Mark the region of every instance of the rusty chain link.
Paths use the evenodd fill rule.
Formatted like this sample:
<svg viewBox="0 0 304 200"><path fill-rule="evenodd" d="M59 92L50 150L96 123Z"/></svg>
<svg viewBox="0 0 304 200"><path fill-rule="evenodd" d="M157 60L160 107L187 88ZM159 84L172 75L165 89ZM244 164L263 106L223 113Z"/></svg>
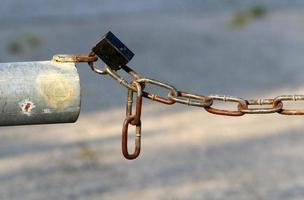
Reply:
<svg viewBox="0 0 304 200"><path fill-rule="evenodd" d="M168 94L168 98L173 101L179 103L184 104L189 106L204 107L208 107L212 105L213 101L213 99L209 97L193 94L186 92L179 91L176 93L172 93L172 92Z"/></svg>
<svg viewBox="0 0 304 200"><path fill-rule="evenodd" d="M240 112L248 114L264 114L280 112L282 110L283 106L283 105L282 101L278 100L276 104L274 104L274 99L256 99L252 100L246 100L246 104L244 105L239 104L238 108ZM257 105L261 107L255 108L250 108L248 107L252 105ZM271 105L271 107L262 107L260 106L265 106L263 105Z"/></svg>
<svg viewBox="0 0 304 200"><path fill-rule="evenodd" d="M142 93L142 89L140 83L136 82L133 82L137 90L136 108L135 115L132 115L133 95L134 91L130 89L128 91L126 107L126 117L123 124L122 133L122 152L125 157L126 158L130 160L137 158L139 156L141 147L141 119L142 102L142 98L143 94ZM129 125L136 126L135 141L135 149L132 155L128 151L128 129Z"/></svg>
<svg viewBox="0 0 304 200"><path fill-rule="evenodd" d="M239 110L225 110L211 107L211 105L205 107L205 110L210 113L219 115L234 116L241 116L245 114L238 109ZM210 95L209 98L210 98L214 101L230 102L234 102L238 103L238 108L239 106L239 105L246 106L246 101L238 97L229 96L223 95Z"/></svg>
<svg viewBox="0 0 304 200"><path fill-rule="evenodd" d="M136 82L146 84L148 83L159 87L162 88L169 90L169 94L171 94L171 93L176 96L178 92L177 91L174 87L166 83L161 82L156 80L145 78L140 78L135 80ZM173 100L168 97L164 97L157 95L156 94L143 91L143 96L154 101L156 101L164 104L171 105L175 103L176 101Z"/></svg>
<svg viewBox="0 0 304 200"><path fill-rule="evenodd" d="M284 102L282 101L303 101L304 99L304 95L282 95L275 98L273 104L276 105L282 103ZM283 105L282 104L282 108L278 113L285 115L304 115L304 109L285 109Z"/></svg>

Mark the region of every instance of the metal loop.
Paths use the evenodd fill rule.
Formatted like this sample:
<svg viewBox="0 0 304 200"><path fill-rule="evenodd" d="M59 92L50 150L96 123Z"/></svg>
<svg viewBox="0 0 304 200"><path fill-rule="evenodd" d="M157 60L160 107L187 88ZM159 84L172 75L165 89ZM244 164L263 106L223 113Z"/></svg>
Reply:
<svg viewBox="0 0 304 200"><path fill-rule="evenodd" d="M171 93L175 96L177 96L177 90L172 86L168 84L164 83L161 82L156 80L145 78L139 78L141 79L137 79L136 82L147 84L145 83L149 83L153 85L159 86L160 88L164 88L170 91L168 92ZM157 101L164 104L170 105L175 103L175 101L166 97L159 96L155 94L153 94L143 91L143 96L154 101Z"/></svg>
<svg viewBox="0 0 304 200"><path fill-rule="evenodd" d="M139 122L141 117L142 105L142 89L140 83L134 81L132 84L134 84L137 89L136 109L134 117L134 120L132 121L131 122L132 125L137 125ZM126 109L126 113L127 117L132 115L132 111L133 95L134 92L133 91L129 89L128 92L127 104Z"/></svg>
<svg viewBox="0 0 304 200"><path fill-rule="evenodd" d="M103 75L107 74L107 70L105 68L104 70L98 69L98 68L93 61L89 61L88 64L92 70L93 71L98 74ZM88 55L91 56L96 56L94 52L92 52Z"/></svg>
<svg viewBox="0 0 304 200"><path fill-rule="evenodd" d="M238 97L229 96L223 95L211 95L207 97L211 98L213 101L215 100L227 102L236 102L240 105L246 105L246 101ZM245 114L239 111L240 110L235 111L219 109L211 107L205 107L205 110L210 113L219 115L232 116L241 116Z"/></svg>
<svg viewBox="0 0 304 200"><path fill-rule="evenodd" d="M128 128L130 123L132 126L131 122L134 121L135 117L136 116L128 116L124 121L122 131L122 152L125 158L131 160L136 158L139 156L141 148L141 123L140 119L139 122L136 126L135 143L135 149L133 153L131 155L128 151Z"/></svg>
<svg viewBox="0 0 304 200"><path fill-rule="evenodd" d="M213 102L212 98L195 94L191 94L186 92L179 91L177 95L175 96L171 93L168 94L168 98L176 102L190 106L203 107L209 107L211 106Z"/></svg>
<svg viewBox="0 0 304 200"><path fill-rule="evenodd" d="M274 100L272 99L256 99L254 100L248 100L246 101L246 105L239 105L238 107L239 111L245 114L266 114L279 112L281 109L282 111L283 103L281 102L276 103L278 104L274 104ZM250 105L261 105L259 106L266 105L272 105L272 107L268 108L249 108Z"/></svg>
<svg viewBox="0 0 304 200"><path fill-rule="evenodd" d="M304 95L283 95L276 97L274 100L274 105L276 105L280 103L280 102L287 101L303 101L304 99ZM278 113L280 114L287 115L304 115L304 109L286 109L282 108Z"/></svg>

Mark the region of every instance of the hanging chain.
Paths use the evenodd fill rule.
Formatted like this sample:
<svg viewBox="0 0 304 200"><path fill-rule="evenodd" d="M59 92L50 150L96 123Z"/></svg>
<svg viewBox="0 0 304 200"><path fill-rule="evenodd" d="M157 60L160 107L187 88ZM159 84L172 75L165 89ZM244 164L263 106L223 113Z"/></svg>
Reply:
<svg viewBox="0 0 304 200"><path fill-rule="evenodd" d="M181 91L169 84L153 79L141 77L137 72L125 65L120 67L133 79L129 82L117 73L115 69L105 65L103 69L97 67L95 63L98 59L94 52L92 52L88 55L56 55L53 57L53 61L60 62L86 62L94 72L100 75L109 75L120 84L126 88L128 92L126 107L126 117L123 123L122 134L122 152L125 158L131 160L136 158L139 156L141 147L141 123L142 97L168 105L178 103L191 106L204 108L207 112L218 115L231 116L241 116L247 114L263 114L278 113L284 115L304 115L304 109L289 109L284 107L284 102L291 101L304 101L304 95L283 95L268 99L254 99L248 100L233 96L221 95L208 95L208 96L190 93L185 91ZM129 126L135 126L135 149L131 155L128 150L128 130ZM144 90L146 85L150 84L169 91L168 92L167 96L161 96ZM236 103L235 109L228 109L218 108L214 106L214 102L218 102ZM132 114L133 100L133 94L136 93L136 102L135 114Z"/></svg>
<svg viewBox="0 0 304 200"><path fill-rule="evenodd" d="M240 97L224 95L207 95L209 96L195 94L183 91L178 90L173 86L164 82L153 79L148 78L144 78L127 66L120 67L133 78L132 83L130 83L117 73L117 72L106 65L105 66L102 74L108 74L120 84L132 91L138 93L138 87L134 87L134 83L139 83L143 88L141 92L143 97L168 105L178 103L190 106L198 107L202 107L210 113L219 115L232 116L241 116L245 114L262 114L277 113L285 115L304 115L304 109L290 109L284 108L284 102L291 101L304 101L304 95L283 95L270 99L252 99L248 100L240 98ZM155 93L145 91L143 86L148 85L146 84L151 84L169 91L167 96L160 96ZM213 107L213 103L217 101L224 102L232 102L236 103L236 108L233 110L224 109ZM97 71L93 69L93 71Z"/></svg>
<svg viewBox="0 0 304 200"><path fill-rule="evenodd" d="M185 91L181 91L169 84L153 79L142 77L136 72L126 65L135 54L125 46L110 30L92 49L90 54L86 55L55 55L52 60L55 62L60 62L64 63L71 62L86 62L94 72L100 75L109 75L120 84L126 88L128 92L126 107L126 117L123 123L122 132L122 152L125 158L130 160L138 157L141 149L141 131L142 125L141 121L142 103L142 98L144 97L153 101L159 102L163 104L170 105L178 103L191 106L204 108L207 112L218 115L233 116L241 116L247 114L261 114L278 113L284 115L304 115L304 109L291 109L285 108L284 103L288 101L304 101L304 95L283 95L270 99L254 99L248 100L233 96L221 95L208 95L208 96L190 93ZM135 126L135 148L132 154L129 153L128 146L128 130L129 126ZM162 96L156 93L145 91L145 85L153 85L169 92L166 96ZM220 102L235 103L235 109L225 109L215 106L215 102ZM116 72L121 69L126 72L132 79L130 82L125 79ZM99 67L94 63L100 58L105 64L104 68ZM132 115L133 99L134 92L136 95L136 103L135 113Z"/></svg>

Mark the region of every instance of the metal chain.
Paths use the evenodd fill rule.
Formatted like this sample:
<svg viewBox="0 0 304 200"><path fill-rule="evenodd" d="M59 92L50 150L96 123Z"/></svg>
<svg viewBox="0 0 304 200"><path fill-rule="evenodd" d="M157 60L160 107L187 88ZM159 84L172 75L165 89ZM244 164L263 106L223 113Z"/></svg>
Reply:
<svg viewBox="0 0 304 200"><path fill-rule="evenodd" d="M235 96L217 95L213 95L205 96L177 90L174 86L154 79L144 78L127 66L120 67L129 74L134 80L130 83L108 66L105 65L104 71L102 71L96 68L92 61L88 63L94 71L99 74L107 74L109 75L120 84L128 89L127 116L123 123L122 136L122 152L126 159L134 159L138 157L140 153L141 127L141 122L140 118L142 103L142 97L165 104L170 105L177 103L184 104L189 106L202 107L208 112L213 114L229 116L241 116L245 114L261 114L278 113L284 115L304 115L304 109L290 109L284 108L284 101L304 101L304 95L283 95L270 99L256 99L246 100ZM135 146L135 150L133 154L128 154L128 125L136 126ZM168 94L166 97L145 91L144 88L148 83L164 89L168 90ZM215 101L226 102L232 102L237 104L236 110L223 109L214 107L213 105ZM133 92L137 92L136 111L135 115L132 115ZM95 56L94 54L90 54L91 56Z"/></svg>
<svg viewBox="0 0 304 200"><path fill-rule="evenodd" d="M289 101L304 101L304 95L283 95L270 99L256 99L246 100L239 97L223 95L210 95L206 96L177 90L174 86L157 80L142 77L136 72L127 66L120 67L131 77L133 81L129 82L121 76L113 69L105 64L104 69L99 68L94 64L98 59L92 51L89 55L80 55L76 56L72 55L57 55L53 57L53 61L60 62L87 62L94 72L101 75L109 75L120 84L128 89L128 93L126 107L126 117L123 124L122 133L122 152L126 159L134 159L139 156L141 148L141 123L142 97L165 104L170 105L177 103L198 107L203 107L207 112L218 115L233 116L241 116L247 114L261 114L278 113L284 115L304 115L304 109L289 109L284 107L284 102ZM131 155L128 151L128 128L130 125L136 127L135 142L135 150ZM147 83L169 91L167 96L162 96L155 93L148 92L144 90ZM224 102L235 103L237 104L235 110L218 108L213 105L215 101ZM137 93L135 114L132 114L133 94Z"/></svg>
<svg viewBox="0 0 304 200"><path fill-rule="evenodd" d="M173 86L169 84L153 79L148 78L144 78L127 66L123 66L122 69L126 72L133 78L133 82L141 83L142 89L142 96L151 100L154 101L169 105L176 103L184 104L189 106L202 107L208 112L213 114L229 116L241 116L245 114L261 114L278 113L284 115L304 115L304 109L290 109L284 108L284 102L289 101L304 101L304 95L283 95L270 99L256 99L246 100L239 97L223 95L200 95L178 90ZM128 89L134 92L138 92L137 88L132 84L127 81L114 70L107 66L105 66L104 73L109 75L119 83ZM144 85L151 84L159 87L168 90L168 94L166 97L151 93L144 90ZM224 109L213 107L214 101L227 102L233 102L238 104L235 110ZM96 70L92 70L97 73Z"/></svg>

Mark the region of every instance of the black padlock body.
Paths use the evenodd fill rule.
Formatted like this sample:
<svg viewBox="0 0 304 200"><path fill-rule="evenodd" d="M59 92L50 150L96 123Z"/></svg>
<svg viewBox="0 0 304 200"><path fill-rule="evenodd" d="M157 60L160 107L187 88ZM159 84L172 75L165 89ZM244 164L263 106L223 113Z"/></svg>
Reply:
<svg viewBox="0 0 304 200"><path fill-rule="evenodd" d="M127 48L112 32L108 32L95 47L92 48L92 50L99 58L103 60L103 62L111 68L111 69L116 70L120 69L121 67L125 65L133 58L134 54L134 53Z"/></svg>

